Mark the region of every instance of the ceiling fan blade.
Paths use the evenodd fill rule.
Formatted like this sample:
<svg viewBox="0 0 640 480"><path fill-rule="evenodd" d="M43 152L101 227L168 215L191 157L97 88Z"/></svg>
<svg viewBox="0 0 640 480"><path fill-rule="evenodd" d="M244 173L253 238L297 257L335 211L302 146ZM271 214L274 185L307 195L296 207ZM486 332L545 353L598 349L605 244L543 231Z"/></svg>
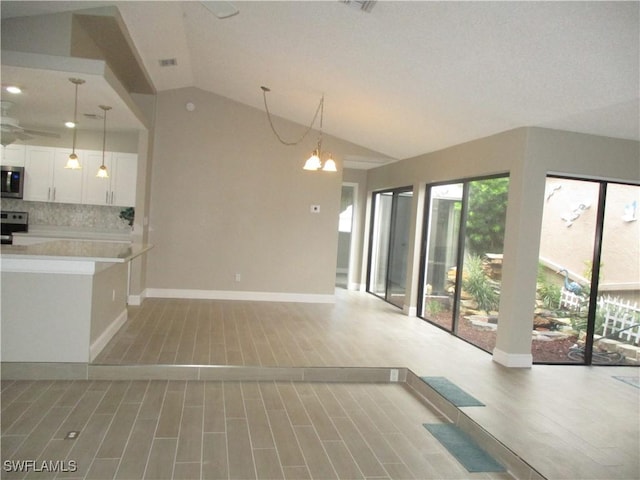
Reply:
<svg viewBox="0 0 640 480"><path fill-rule="evenodd" d="M41 136L51 138L60 138L60 135L56 133L43 131L27 129L23 129L23 132L26 134Z"/></svg>
<svg viewBox="0 0 640 480"><path fill-rule="evenodd" d="M217 18L222 19L230 17L235 15L239 13L239 10L234 6L232 2L224 1L201 1L200 3L206 8L214 14Z"/></svg>
<svg viewBox="0 0 640 480"><path fill-rule="evenodd" d="M13 143L17 140L25 141L34 138L21 132L1 130L0 135L0 144L4 147Z"/></svg>

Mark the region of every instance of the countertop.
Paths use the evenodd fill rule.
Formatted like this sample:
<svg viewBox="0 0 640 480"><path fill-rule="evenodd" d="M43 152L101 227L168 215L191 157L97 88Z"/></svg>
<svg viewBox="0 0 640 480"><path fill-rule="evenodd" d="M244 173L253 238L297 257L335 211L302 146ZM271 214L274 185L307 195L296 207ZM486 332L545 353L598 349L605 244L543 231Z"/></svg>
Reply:
<svg viewBox="0 0 640 480"><path fill-rule="evenodd" d="M131 231L124 231L104 230L89 228L30 224L28 232L15 232L13 236L36 237L68 239L78 239L111 241L116 242L131 242Z"/></svg>
<svg viewBox="0 0 640 480"><path fill-rule="evenodd" d="M151 249L153 245L147 244L137 244L113 242L81 240L58 240L49 242L30 245L2 245L0 251L2 260L17 260L21 259L42 260L54 260L61 261L65 260L93 262L116 263L125 263Z"/></svg>

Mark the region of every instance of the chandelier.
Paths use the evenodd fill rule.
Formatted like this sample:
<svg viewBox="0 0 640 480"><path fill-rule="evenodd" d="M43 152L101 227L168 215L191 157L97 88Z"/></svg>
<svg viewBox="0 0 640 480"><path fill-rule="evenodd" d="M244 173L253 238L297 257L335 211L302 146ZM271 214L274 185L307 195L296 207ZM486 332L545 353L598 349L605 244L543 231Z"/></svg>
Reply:
<svg viewBox="0 0 640 480"><path fill-rule="evenodd" d="M327 155L327 159L323 161L321 157L325 154L322 150L323 121L324 99L324 95L322 95L312 121L305 131L298 140L290 142L283 139L277 131L274 126L270 112L268 107L266 94L271 90L267 87L261 86L265 108L270 126L277 139L284 145L291 146L299 144L307 135L313 127L319 115L320 117L319 130L319 134L316 147L313 151L311 155L306 161L303 167L304 170L319 170L333 172L337 172L336 164L330 152Z"/></svg>

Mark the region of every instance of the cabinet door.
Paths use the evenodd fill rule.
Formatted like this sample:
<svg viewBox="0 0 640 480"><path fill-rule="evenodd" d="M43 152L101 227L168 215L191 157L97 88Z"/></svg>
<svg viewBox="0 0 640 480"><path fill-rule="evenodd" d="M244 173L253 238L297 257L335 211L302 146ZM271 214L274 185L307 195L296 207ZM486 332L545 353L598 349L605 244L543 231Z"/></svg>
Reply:
<svg viewBox="0 0 640 480"><path fill-rule="evenodd" d="M53 188L53 173L55 149L51 147L26 146L25 172L24 191L24 200L48 202L52 200Z"/></svg>
<svg viewBox="0 0 640 480"><path fill-rule="evenodd" d="M135 206L137 175L137 154L125 153L120 153L114 152L112 159L113 170L111 174L112 204L115 205L129 207Z"/></svg>
<svg viewBox="0 0 640 480"><path fill-rule="evenodd" d="M82 204L107 205L111 203L111 178L113 175L111 157L111 152L105 152L105 161L109 174L109 178L100 178L96 176L103 159L101 151L93 151L85 150L83 153L83 175Z"/></svg>
<svg viewBox="0 0 640 480"><path fill-rule="evenodd" d="M82 169L78 170L68 169L64 168L72 151L71 149L55 148L53 180L53 201L61 203L81 203L82 199L82 193L83 173ZM81 165L84 170L85 167L82 152L76 151Z"/></svg>
<svg viewBox="0 0 640 480"><path fill-rule="evenodd" d="M25 155L26 149L25 145L21 144L12 144L2 148L2 157L0 163L1 165L14 166L18 166L25 167Z"/></svg>

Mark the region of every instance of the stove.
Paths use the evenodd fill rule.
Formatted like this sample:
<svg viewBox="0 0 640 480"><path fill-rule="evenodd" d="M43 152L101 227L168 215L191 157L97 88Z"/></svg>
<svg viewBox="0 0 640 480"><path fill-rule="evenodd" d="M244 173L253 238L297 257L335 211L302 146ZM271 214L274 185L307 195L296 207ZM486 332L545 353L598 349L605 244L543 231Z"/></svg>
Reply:
<svg viewBox="0 0 640 480"><path fill-rule="evenodd" d="M21 212L3 211L0 212L1 228L1 233L0 238L2 244L13 244L13 233L18 232L28 232L28 212Z"/></svg>

